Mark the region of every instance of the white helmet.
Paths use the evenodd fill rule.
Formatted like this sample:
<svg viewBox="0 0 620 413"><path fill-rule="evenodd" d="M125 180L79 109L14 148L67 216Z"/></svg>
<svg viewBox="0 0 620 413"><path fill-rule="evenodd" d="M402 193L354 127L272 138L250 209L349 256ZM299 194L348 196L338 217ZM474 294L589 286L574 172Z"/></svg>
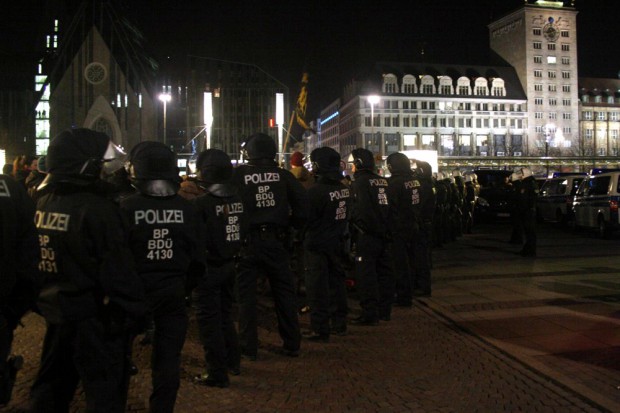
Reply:
<svg viewBox="0 0 620 413"><path fill-rule="evenodd" d="M438 172L434 173L434 174L437 181L440 181L444 179L444 174L441 172Z"/></svg>
<svg viewBox="0 0 620 413"><path fill-rule="evenodd" d="M461 177L462 175L461 171L457 169L452 171L452 176L455 177Z"/></svg>
<svg viewBox="0 0 620 413"><path fill-rule="evenodd" d="M523 179L527 178L533 175L532 171L528 168L526 167L521 169L521 174Z"/></svg>
<svg viewBox="0 0 620 413"><path fill-rule="evenodd" d="M466 174L464 179L466 183L471 182L475 181L474 180L473 176L471 176L475 174Z"/></svg>
<svg viewBox="0 0 620 413"><path fill-rule="evenodd" d="M510 181L513 182L517 181L521 179L521 175L520 172L513 172L510 178Z"/></svg>

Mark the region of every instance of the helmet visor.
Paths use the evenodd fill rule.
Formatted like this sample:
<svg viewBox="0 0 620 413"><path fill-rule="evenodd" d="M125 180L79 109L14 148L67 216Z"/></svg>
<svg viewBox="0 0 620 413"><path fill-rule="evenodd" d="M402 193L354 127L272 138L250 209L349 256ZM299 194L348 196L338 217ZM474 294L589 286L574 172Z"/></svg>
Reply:
<svg viewBox="0 0 620 413"><path fill-rule="evenodd" d="M127 155L122 148L116 145L110 141L106 150L103 156L103 165L102 169L104 174L111 174L124 167L127 160Z"/></svg>

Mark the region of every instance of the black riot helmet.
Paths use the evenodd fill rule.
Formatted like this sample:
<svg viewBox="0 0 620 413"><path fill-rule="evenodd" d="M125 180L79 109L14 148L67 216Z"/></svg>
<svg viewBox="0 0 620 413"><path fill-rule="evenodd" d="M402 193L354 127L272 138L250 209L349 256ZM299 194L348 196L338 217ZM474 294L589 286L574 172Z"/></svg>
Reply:
<svg viewBox="0 0 620 413"><path fill-rule="evenodd" d="M196 164L198 179L203 182L211 184L225 183L231 179L233 170L230 157L224 152L218 149L208 149L203 151L202 151L198 157Z"/></svg>
<svg viewBox="0 0 620 413"><path fill-rule="evenodd" d="M416 175L417 175L423 178L431 179L432 177L432 169L431 165L427 162L419 160L416 160L416 164L417 168L415 170Z"/></svg>
<svg viewBox="0 0 620 413"><path fill-rule="evenodd" d="M310 159L312 164L312 170L315 174L332 178L337 179L341 178L340 171L340 164L341 160L340 155L337 151L330 147L321 147L313 150L310 155Z"/></svg>
<svg viewBox="0 0 620 413"><path fill-rule="evenodd" d="M177 163L176 155L165 145L159 142L151 141L144 141L135 146L130 152L128 161L126 167L132 185L138 189L141 193L152 196L169 196L174 195L178 191L181 180Z"/></svg>
<svg viewBox="0 0 620 413"><path fill-rule="evenodd" d="M100 179L102 172L110 174L122 167L125 154L120 148L113 144L111 140L106 134L85 128L78 128L64 131L51 140L46 158L46 169L49 174L42 186L46 185L52 182L69 182L80 185L86 185Z"/></svg>
<svg viewBox="0 0 620 413"><path fill-rule="evenodd" d="M274 160L276 156L277 150L275 141L268 135L261 133L257 133L252 135L245 140L242 145L242 152L245 159L250 160L256 160L261 159Z"/></svg>
<svg viewBox="0 0 620 413"><path fill-rule="evenodd" d="M369 150L362 148L355 148L351 153L349 157L349 163L353 163L357 170L373 170L375 166L374 156Z"/></svg>
<svg viewBox="0 0 620 413"><path fill-rule="evenodd" d="M407 172L411 172L411 163L408 157L401 153L397 152L389 155L386 160L387 166L391 174Z"/></svg>

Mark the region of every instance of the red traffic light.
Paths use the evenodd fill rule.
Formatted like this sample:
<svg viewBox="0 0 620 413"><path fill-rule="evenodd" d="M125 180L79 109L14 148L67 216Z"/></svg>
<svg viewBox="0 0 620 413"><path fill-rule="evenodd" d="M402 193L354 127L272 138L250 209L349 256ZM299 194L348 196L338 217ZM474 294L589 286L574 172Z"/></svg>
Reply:
<svg viewBox="0 0 620 413"><path fill-rule="evenodd" d="M274 118L270 118L269 121L269 126L270 128L274 128L276 126L275 124L275 120Z"/></svg>

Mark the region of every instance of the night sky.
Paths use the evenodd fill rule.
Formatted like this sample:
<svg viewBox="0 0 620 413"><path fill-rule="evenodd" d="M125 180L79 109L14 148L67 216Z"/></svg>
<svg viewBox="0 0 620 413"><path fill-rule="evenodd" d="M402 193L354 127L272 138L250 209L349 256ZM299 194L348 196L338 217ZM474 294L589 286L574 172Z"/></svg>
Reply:
<svg viewBox="0 0 620 413"><path fill-rule="evenodd" d="M118 7L145 34L151 52L158 60L170 63L181 62L187 53L208 57L256 64L290 87L291 100L297 96L302 72L306 69L310 76L308 95L309 118L315 117L320 109L339 96L346 83L355 77L361 69L376 61L420 61L423 49L425 62L485 64L488 56L488 22L523 5L523 0L421 0L401 2L308 0L302 1L174 0L131 0L122 2ZM620 42L616 41L620 12L620 3L616 0L577 0L580 76L617 77L620 66ZM36 37L43 35L40 23L42 17L33 5L47 4L51 0L26 0L9 4L0 16L0 28L3 39L0 49L2 59L31 57L36 54Z"/></svg>

